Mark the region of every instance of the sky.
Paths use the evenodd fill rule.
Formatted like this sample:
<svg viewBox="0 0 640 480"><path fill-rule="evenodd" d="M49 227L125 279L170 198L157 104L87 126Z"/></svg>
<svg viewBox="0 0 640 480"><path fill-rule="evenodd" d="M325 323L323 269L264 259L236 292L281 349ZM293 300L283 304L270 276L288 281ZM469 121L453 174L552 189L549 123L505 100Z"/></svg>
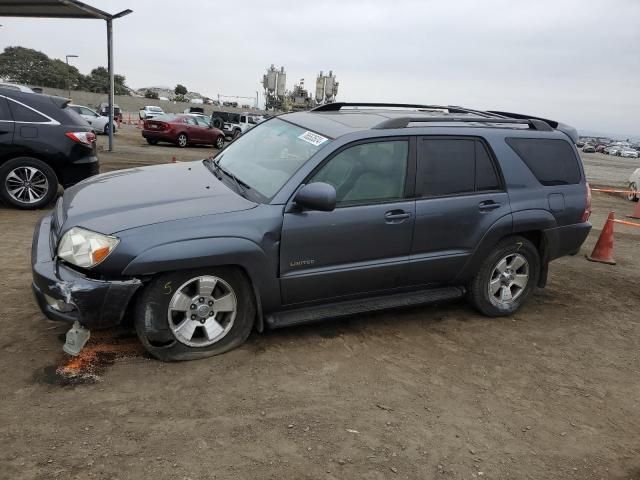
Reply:
<svg viewBox="0 0 640 480"><path fill-rule="evenodd" d="M84 0L91 5L114 14L129 7L133 13L114 22L115 73L124 74L130 87L187 85L188 89L215 98L218 94L254 97L259 90L262 102L262 77L269 65L285 66L289 90L302 77L312 92L318 72L333 70L340 84L337 100L440 104L518 112L564 121L586 132L640 137L640 0L393 0L324 0L316 2L289 0L248 0L228 2L205 0L183 0L178 3L161 0ZM1 18L0 47L22 46L42 51L51 57L63 58L67 54L80 55L70 61L85 74L97 65L106 65L106 29L103 21Z"/></svg>

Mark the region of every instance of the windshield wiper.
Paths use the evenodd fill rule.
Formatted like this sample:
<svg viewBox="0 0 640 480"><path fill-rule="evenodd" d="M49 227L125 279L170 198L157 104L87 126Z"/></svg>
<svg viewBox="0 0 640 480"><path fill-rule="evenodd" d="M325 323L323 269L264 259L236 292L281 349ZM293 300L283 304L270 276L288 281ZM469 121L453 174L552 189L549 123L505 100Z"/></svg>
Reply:
<svg viewBox="0 0 640 480"><path fill-rule="evenodd" d="M250 188L247 184L241 181L233 174L222 168L219 164L220 159L212 161L214 168L214 174L216 174L217 178L221 180L222 176L220 172L224 174L233 180L236 186L237 190L242 196L246 198L246 190Z"/></svg>

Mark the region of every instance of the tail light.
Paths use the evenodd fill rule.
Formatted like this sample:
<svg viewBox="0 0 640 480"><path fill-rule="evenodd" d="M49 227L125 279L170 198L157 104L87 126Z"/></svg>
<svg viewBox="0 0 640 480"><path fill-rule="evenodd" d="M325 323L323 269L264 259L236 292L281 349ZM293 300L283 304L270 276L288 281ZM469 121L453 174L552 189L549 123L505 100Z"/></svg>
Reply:
<svg viewBox="0 0 640 480"><path fill-rule="evenodd" d="M95 143L96 139L95 133L91 132L66 132L65 135L72 140L77 143L86 145L91 146Z"/></svg>
<svg viewBox="0 0 640 480"><path fill-rule="evenodd" d="M582 222L587 222L589 219L592 212L592 194L590 186L588 182L586 184L586 206L581 219Z"/></svg>

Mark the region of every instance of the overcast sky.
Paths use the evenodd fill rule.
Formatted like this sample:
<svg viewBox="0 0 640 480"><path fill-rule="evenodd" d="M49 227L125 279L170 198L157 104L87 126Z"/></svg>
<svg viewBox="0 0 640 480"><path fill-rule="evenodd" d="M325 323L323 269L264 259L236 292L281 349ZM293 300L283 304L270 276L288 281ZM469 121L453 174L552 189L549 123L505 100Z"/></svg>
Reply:
<svg viewBox="0 0 640 480"><path fill-rule="evenodd" d="M154 0L84 0L89 4L113 13L130 7L134 13L115 22L115 70L125 76L130 87L184 84L190 89L212 97L221 94L254 97L257 89L262 96L261 78L269 64L286 67L288 89L302 77L311 88L319 71L333 70L340 84L339 101L387 101L461 105L469 107L515 111L564 121L584 130L640 136L640 0L455 0L377 1L331 0L304 2L293 0L252 0L221 2L198 0L167 1ZM59 20L2 18L0 32L0 47L19 45L43 51L50 56L64 59L65 54L80 55L72 61L84 74L97 65L106 65L106 36L104 22L96 20Z"/></svg>

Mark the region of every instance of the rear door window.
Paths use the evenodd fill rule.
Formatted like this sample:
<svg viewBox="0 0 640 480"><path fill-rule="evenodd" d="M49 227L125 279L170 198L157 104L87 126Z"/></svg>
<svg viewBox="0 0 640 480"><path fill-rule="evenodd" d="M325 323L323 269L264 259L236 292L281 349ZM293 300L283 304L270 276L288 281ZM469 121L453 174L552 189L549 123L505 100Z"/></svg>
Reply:
<svg viewBox="0 0 640 480"><path fill-rule="evenodd" d="M48 123L50 120L43 115L19 103L13 101L9 101L9 107L13 116L13 117L16 122L37 123Z"/></svg>
<svg viewBox="0 0 640 480"><path fill-rule="evenodd" d="M0 97L0 121L13 121L13 119L10 112L8 108L7 102L4 98Z"/></svg>
<svg viewBox="0 0 640 480"><path fill-rule="evenodd" d="M466 194L483 191L492 191L501 189L501 183L496 168L487 148L481 140L473 138L467 138L423 137L419 143L416 185L416 194L420 197L433 197Z"/></svg>
<svg viewBox="0 0 640 480"><path fill-rule="evenodd" d="M566 141L559 139L527 138L512 138L505 139L507 143L523 161L542 185L549 186L557 185L578 184L581 180L581 173L577 157L571 145Z"/></svg>

